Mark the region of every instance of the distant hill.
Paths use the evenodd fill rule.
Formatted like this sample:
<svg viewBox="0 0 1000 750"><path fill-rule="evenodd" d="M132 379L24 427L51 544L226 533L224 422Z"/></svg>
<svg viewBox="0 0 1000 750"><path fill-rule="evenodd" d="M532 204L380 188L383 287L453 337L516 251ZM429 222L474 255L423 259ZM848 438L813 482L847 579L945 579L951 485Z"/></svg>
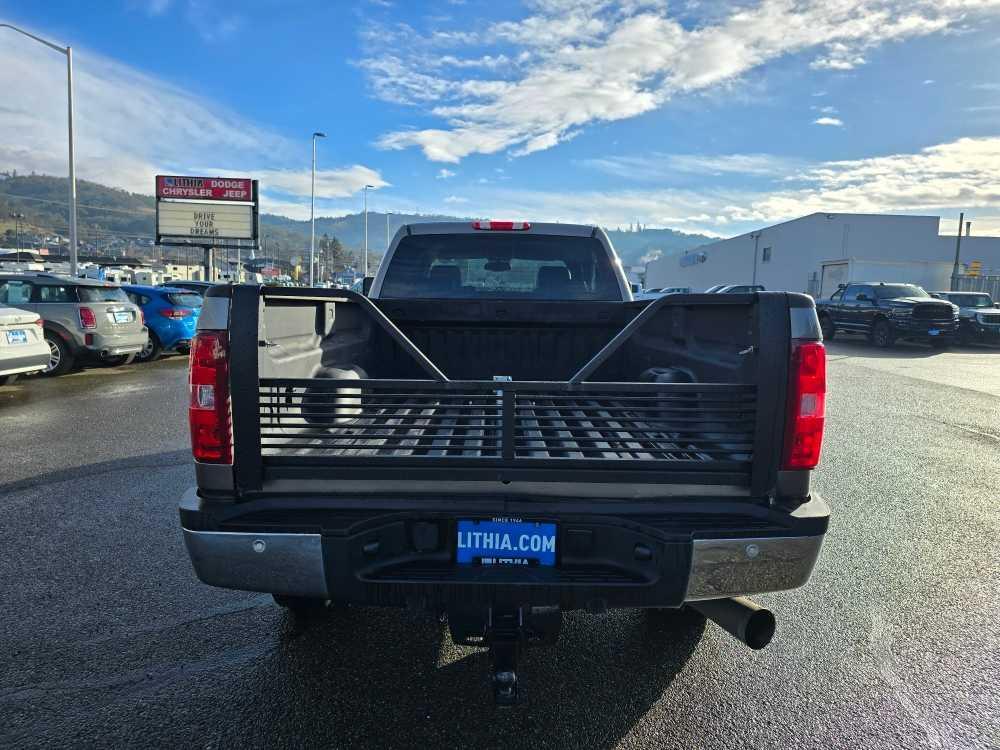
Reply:
<svg viewBox="0 0 1000 750"><path fill-rule="evenodd" d="M78 228L80 240L94 250L107 251L139 244L146 245L152 240L154 229L154 198L78 179ZM12 244L12 234L4 232L15 228L10 213L23 214L25 218L20 221L22 236L33 236L37 242L47 235L68 235L68 219L66 207L67 179L37 175L26 176L0 172L0 245ZM625 231L614 229L607 232L625 265L640 265L658 255L684 250L712 241L710 237L667 229L643 229L639 231ZM264 212L261 216L261 233L268 243L277 243L283 252L297 252L308 248L310 222ZM347 250L359 251L363 245L364 215L359 213L336 217L316 217L317 241L325 234L338 239ZM386 248L386 213L368 212L369 249L377 254ZM463 221L468 219L448 215L388 214L390 237L402 224L432 221Z"/></svg>

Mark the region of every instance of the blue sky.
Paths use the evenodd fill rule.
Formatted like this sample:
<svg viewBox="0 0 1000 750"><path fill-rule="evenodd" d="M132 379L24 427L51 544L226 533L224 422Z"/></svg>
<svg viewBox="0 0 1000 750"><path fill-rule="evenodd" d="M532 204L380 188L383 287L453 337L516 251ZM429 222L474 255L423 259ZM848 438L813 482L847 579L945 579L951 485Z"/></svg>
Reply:
<svg viewBox="0 0 1000 750"><path fill-rule="evenodd" d="M261 178L264 209L300 218L308 216L309 134L317 129L329 135L319 146L318 208L324 216L359 210L361 185L377 185L370 204L380 210L651 225L726 235L818 210L942 214L950 230L959 209L972 216L975 234L1000 230L1000 0L762 0L738 3L646 0L415 1L373 0L350 2L171 0L103 0L98 3L0 1L0 19L74 47L77 67L78 169L82 177L149 193L156 172L228 174ZM0 34L0 168L65 174L64 69L59 56L4 29Z"/></svg>

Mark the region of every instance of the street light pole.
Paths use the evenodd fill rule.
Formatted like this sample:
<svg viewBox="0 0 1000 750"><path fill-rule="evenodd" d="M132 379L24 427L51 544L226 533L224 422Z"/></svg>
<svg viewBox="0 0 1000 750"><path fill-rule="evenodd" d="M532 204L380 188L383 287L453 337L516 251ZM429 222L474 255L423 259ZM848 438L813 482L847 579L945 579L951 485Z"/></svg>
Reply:
<svg viewBox="0 0 1000 750"><path fill-rule="evenodd" d="M374 186L366 184L363 189L364 201L363 199L364 227L363 252L363 278L368 277L368 221L367 194L369 189L375 189Z"/></svg>
<svg viewBox="0 0 1000 750"><path fill-rule="evenodd" d="M753 266L752 285L756 286L757 276L758 250L760 231L757 232L753 233L754 241L754 257Z"/></svg>
<svg viewBox="0 0 1000 750"><path fill-rule="evenodd" d="M316 148L316 138L326 138L326 134L318 131L312 134L312 166L311 189L311 210L310 215L311 231L308 282L310 287L314 286L314 269L315 247L315 219L314 215L315 199Z"/></svg>
<svg viewBox="0 0 1000 750"><path fill-rule="evenodd" d="M73 95L72 58L72 47L62 47L15 26L5 23L0 23L0 28L7 28L26 36L50 48L66 55L67 63L68 119L68 149L69 165L68 169L69 187L69 216L70 238L69 254L70 258L70 274L75 277L78 272L77 237L77 196L75 176L74 137L73 121L74 117Z"/></svg>

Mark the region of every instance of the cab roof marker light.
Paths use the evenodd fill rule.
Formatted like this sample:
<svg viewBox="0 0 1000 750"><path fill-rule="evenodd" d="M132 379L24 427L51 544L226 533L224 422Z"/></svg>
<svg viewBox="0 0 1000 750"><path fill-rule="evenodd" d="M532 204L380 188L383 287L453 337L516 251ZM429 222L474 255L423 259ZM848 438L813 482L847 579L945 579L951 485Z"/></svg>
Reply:
<svg viewBox="0 0 1000 750"><path fill-rule="evenodd" d="M485 221L477 220L472 222L472 228L476 230L499 231L517 231L530 230L532 225L528 222L499 221L487 220Z"/></svg>

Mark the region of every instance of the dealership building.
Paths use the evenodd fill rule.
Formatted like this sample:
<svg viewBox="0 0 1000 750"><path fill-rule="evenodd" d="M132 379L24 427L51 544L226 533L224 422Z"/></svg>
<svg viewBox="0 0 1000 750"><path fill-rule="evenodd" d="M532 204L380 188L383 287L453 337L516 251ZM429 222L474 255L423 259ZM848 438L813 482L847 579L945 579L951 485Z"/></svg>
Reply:
<svg viewBox="0 0 1000 750"><path fill-rule="evenodd" d="M939 235L939 216L816 213L685 251L663 256L647 264L645 288L686 287L699 292L717 284L760 284L770 290L805 292L817 297L828 296L841 283L852 281L889 281L915 283L930 289L948 289L955 257L956 236ZM961 273L1000 274L1000 237L963 236L960 257Z"/></svg>

